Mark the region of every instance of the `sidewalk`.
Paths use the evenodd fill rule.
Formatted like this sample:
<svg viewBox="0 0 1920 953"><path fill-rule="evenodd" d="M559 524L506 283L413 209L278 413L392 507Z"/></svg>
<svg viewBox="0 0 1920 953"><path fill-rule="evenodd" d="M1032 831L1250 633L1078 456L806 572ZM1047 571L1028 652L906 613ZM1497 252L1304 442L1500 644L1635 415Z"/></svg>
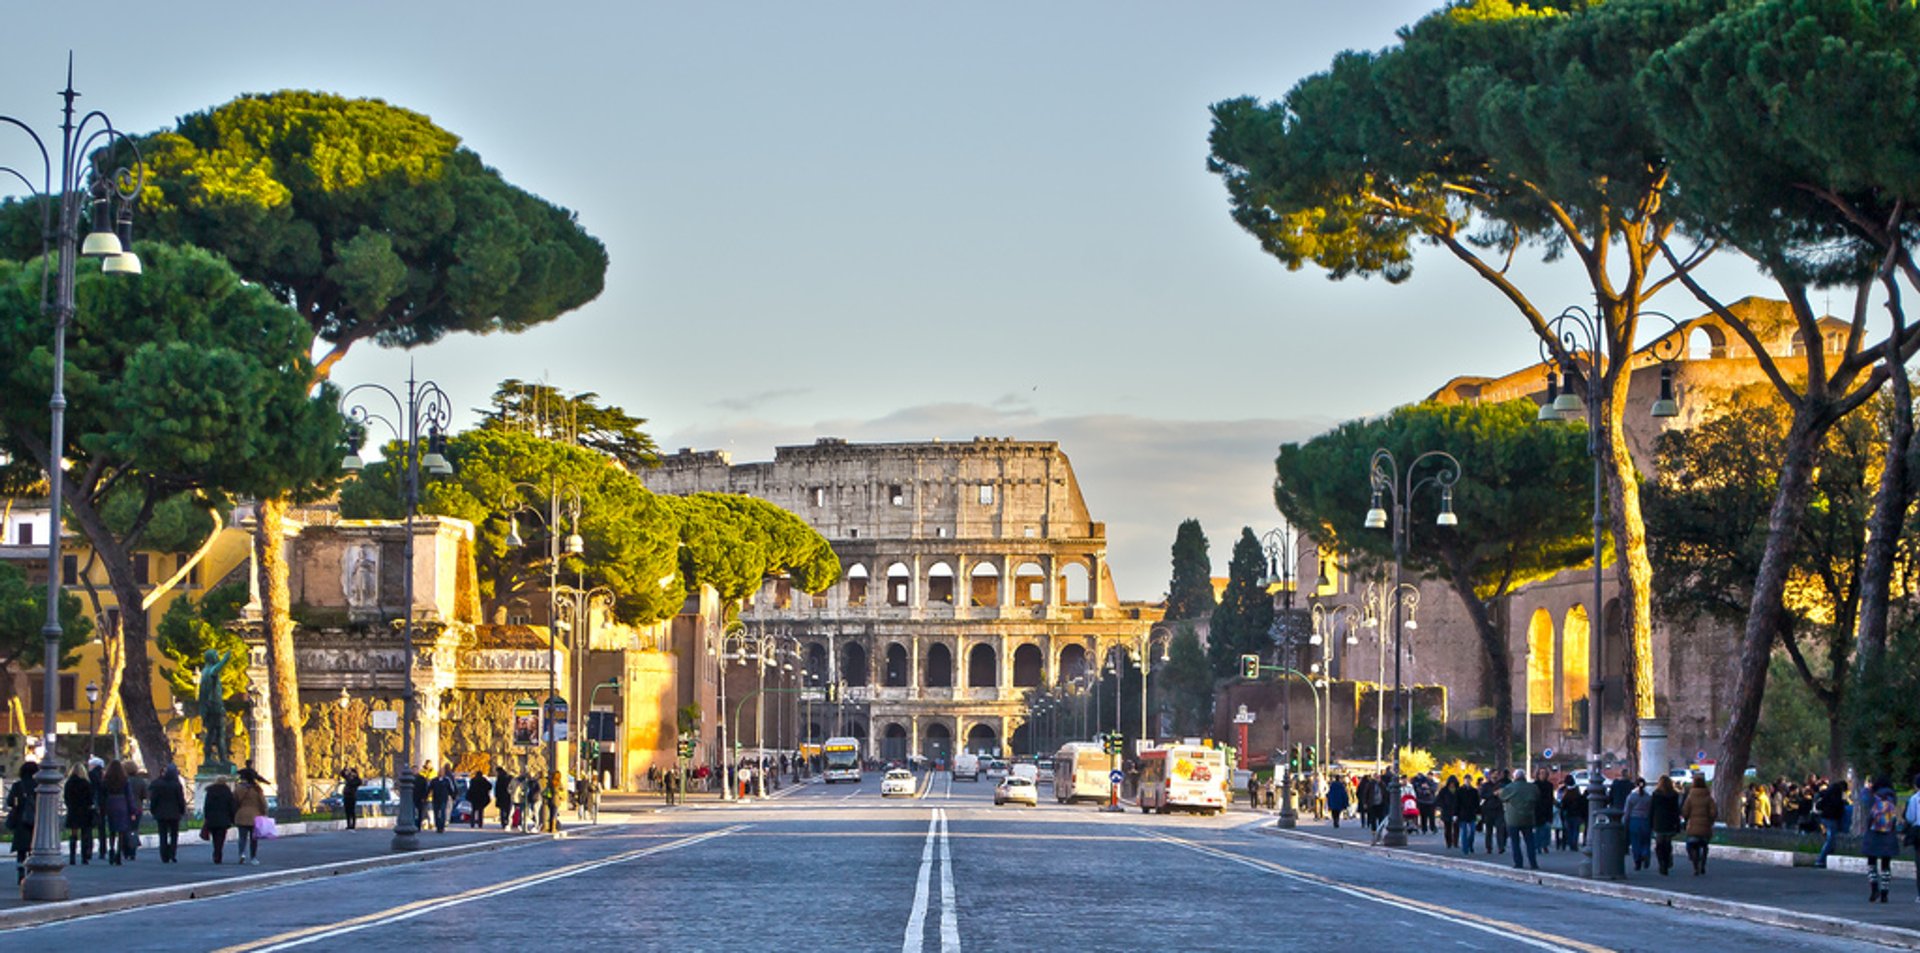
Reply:
<svg viewBox="0 0 1920 953"><path fill-rule="evenodd" d="M1787 866L1736 858L1743 851L1713 847L1705 876L1694 876L1681 841L1674 843L1675 866L1670 874L1662 877L1654 866L1635 872L1629 855L1624 881L1581 881L1585 884L1625 887L1613 895L1665 903L1678 896L1737 904L1920 932L1920 903L1916 903L1916 884L1910 872L1892 882L1890 902L1869 904L1867 876L1862 872ZM1538 855L1539 872L1513 870L1511 853L1489 855L1483 852L1485 834L1478 834L1473 855L1445 849L1443 833L1409 833L1406 851L1443 866L1480 871L1497 876L1562 875L1541 877L1539 882L1551 886L1569 885L1560 877L1578 878L1581 855L1578 851L1554 850ZM1386 854L1387 848L1371 847L1373 836L1360 822L1343 819L1337 831L1329 822L1303 814L1292 832L1265 827L1261 830L1320 844ZM1914 933L1910 945L1920 946L1920 933Z"/></svg>
<svg viewBox="0 0 1920 953"><path fill-rule="evenodd" d="M90 863L66 867L72 903L92 901L85 909L66 916L187 898L178 888L191 888L251 877L277 883L281 878L260 876L318 867L321 874L346 863L360 866L381 859L402 863L448 855L437 848L494 849L534 835L514 835L495 826L479 831L450 826L443 834L427 830L420 834L421 851L399 854L390 849L392 817L364 819L359 829L301 832L308 825L282 824L283 836L260 843L258 865L236 863L237 849L231 833L225 847L225 864L213 865L211 843L199 839L197 830L182 832L178 863L162 864L155 838L150 835L134 860L115 867L96 855ZM27 903L16 890L0 891L0 930L20 925L36 911L63 905ZM310 827L327 829L339 822L319 822ZM229 883L223 892L245 887Z"/></svg>

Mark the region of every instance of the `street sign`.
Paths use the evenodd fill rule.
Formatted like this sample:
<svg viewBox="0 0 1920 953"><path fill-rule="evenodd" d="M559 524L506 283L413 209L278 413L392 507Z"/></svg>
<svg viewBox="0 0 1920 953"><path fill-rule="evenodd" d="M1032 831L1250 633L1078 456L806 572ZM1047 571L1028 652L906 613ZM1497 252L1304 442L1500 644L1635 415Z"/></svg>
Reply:
<svg viewBox="0 0 1920 953"><path fill-rule="evenodd" d="M1705 761L1707 753L1703 749L1696 752L1695 761L1700 762Z"/></svg>
<svg viewBox="0 0 1920 953"><path fill-rule="evenodd" d="M799 699L804 702L820 702L825 700L825 692L821 689L807 689L799 692Z"/></svg>
<svg viewBox="0 0 1920 953"><path fill-rule="evenodd" d="M398 729L399 715L398 711L375 709L371 714L371 726L377 730L394 730Z"/></svg>
<svg viewBox="0 0 1920 953"><path fill-rule="evenodd" d="M1541 756L1543 760L1550 759L1554 756L1554 749L1550 747L1547 748L1543 749Z"/></svg>
<svg viewBox="0 0 1920 953"><path fill-rule="evenodd" d="M1110 772L1109 779L1111 784L1116 785L1121 785L1124 781L1124 774L1120 769L1115 769Z"/></svg>
<svg viewBox="0 0 1920 953"><path fill-rule="evenodd" d="M547 730L548 740L563 742L569 739L569 707L566 701L558 697L550 697L547 703Z"/></svg>
<svg viewBox="0 0 1920 953"><path fill-rule="evenodd" d="M1249 711L1245 705L1240 705L1233 719L1233 723L1238 724L1248 724L1253 723L1256 719L1256 713Z"/></svg>

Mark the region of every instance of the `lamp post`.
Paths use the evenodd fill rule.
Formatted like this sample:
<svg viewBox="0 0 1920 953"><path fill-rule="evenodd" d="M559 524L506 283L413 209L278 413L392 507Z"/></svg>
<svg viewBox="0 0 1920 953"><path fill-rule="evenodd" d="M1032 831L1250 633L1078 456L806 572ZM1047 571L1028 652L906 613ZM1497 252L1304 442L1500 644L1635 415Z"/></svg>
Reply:
<svg viewBox="0 0 1920 953"><path fill-rule="evenodd" d="M585 587L583 572L577 585L560 587L559 594L570 599L570 695L575 700L587 694L586 678L587 658L591 651L592 626L592 607L595 599L603 600L610 616L617 605L617 594L608 586ZM585 760L582 746L587 740L585 728L591 718L591 699L589 709L569 719L580 726L579 730L570 733L571 749L568 759L576 779L582 776Z"/></svg>
<svg viewBox="0 0 1920 953"><path fill-rule="evenodd" d="M1311 608L1313 627L1320 638L1321 660L1318 671L1320 677L1318 687L1325 699L1324 714L1320 721L1320 733L1317 739L1316 775L1323 774L1327 763L1331 760L1330 727L1332 709L1330 696L1332 679L1330 660L1331 647L1342 622L1346 625L1346 644L1350 646L1358 644L1356 617L1364 618L1364 609L1350 604L1342 604L1329 607L1323 603L1315 603Z"/></svg>
<svg viewBox="0 0 1920 953"><path fill-rule="evenodd" d="M1388 605L1389 593L1377 583L1369 582L1363 596L1362 626L1374 631L1378 649L1378 664L1376 684L1376 733L1375 762L1384 762L1383 744L1387 734L1385 712L1385 649L1389 638L1398 639L1399 630L1416 631L1419 589L1411 584L1401 584L1395 591L1398 597L1393 608ZM1381 619L1393 614L1396 610L1401 612L1399 625L1392 626L1396 633L1390 636ZM1349 644L1357 644L1358 638L1349 633Z"/></svg>
<svg viewBox="0 0 1920 953"><path fill-rule="evenodd" d="M1606 821L1607 793L1601 772L1604 701L1603 654L1606 627L1603 594L1603 566L1605 462L1601 444L1603 427L1620 423L1608 415L1619 375L1631 371L1631 355L1607 354L1606 322L1598 309L1591 313L1572 305L1546 324L1558 347L1541 342L1543 361L1549 367L1547 399L1536 418L1542 422L1584 419L1588 427L1588 453L1593 462L1592 521L1593 572L1588 644L1588 815L1595 825ZM1661 367L1660 392L1649 412L1654 419L1679 416L1674 390L1674 370L1682 340L1679 333L1657 339L1649 351ZM1593 847L1594 837L1591 832L1581 850L1580 877L1597 877ZM1648 311L1641 314L1665 319L1677 331L1682 325L1667 314ZM1577 379L1585 401L1575 390ZM1642 741L1647 736L1646 725L1642 725Z"/></svg>
<svg viewBox="0 0 1920 953"><path fill-rule="evenodd" d="M737 738L729 738L726 726L726 680L728 663L735 660L743 660L748 637L745 623L735 620L728 623L717 640L709 640L708 655L716 659L718 675L719 721L721 765L722 800L735 800L733 773L734 750L739 746Z"/></svg>
<svg viewBox="0 0 1920 953"><path fill-rule="evenodd" d="M116 129L105 114L94 110L76 118L71 55L63 100L57 168L45 141L28 124L0 114L0 121L27 134L41 158L37 183L16 167L0 165L0 174L13 177L40 199L42 215L42 309L52 317L54 340L50 409L50 434L43 463L49 478L46 619L43 628L43 754L36 780L35 826L21 890L28 901L62 901L71 896L59 840L62 774L56 747L59 665L61 568L65 422L64 376L66 332L75 314L76 257L102 258L104 273L140 274L140 261L131 248L131 218L144 181L144 167L135 142ZM107 151L122 146L131 152L131 165L108 169L101 161ZM91 213L91 223L83 242L80 235L83 214ZM47 300L49 266L52 270L52 300Z"/></svg>
<svg viewBox="0 0 1920 953"><path fill-rule="evenodd" d="M414 734L417 728L417 708L413 680L414 658L414 520L418 509L422 469L433 475L451 474L452 468L444 456L444 430L452 415L452 401L438 383L416 380L410 367L403 394L377 383L361 383L343 393L339 401L346 415L362 432L375 422L383 424L403 445L402 495L405 508L403 551L403 602L401 626L403 662L403 761L396 788L400 803L390 847L396 851L418 850L418 821L412 791L414 784ZM393 417L371 411L364 403L349 403L362 391L384 396L393 403ZM364 464L355 448L342 459L342 470L357 473Z"/></svg>
<svg viewBox="0 0 1920 953"><path fill-rule="evenodd" d="M1143 745L1148 736L1149 677L1153 662L1152 648L1157 644L1161 650L1157 662L1164 663L1170 661L1170 645L1174 633L1164 625L1155 624L1140 636L1137 642L1141 687L1140 724L1139 744Z"/></svg>
<svg viewBox="0 0 1920 953"><path fill-rule="evenodd" d="M1462 475L1458 460L1444 451L1432 450L1419 454L1403 470L1392 451L1380 447L1371 457L1369 473L1373 501L1365 518L1365 527L1374 529L1391 528L1394 557L1393 593L1400 592L1408 532L1407 511L1415 494L1430 485L1438 488L1441 497L1436 526L1453 527L1459 523L1452 509L1452 489ZM1400 611L1403 599L1393 598L1395 662L1394 666L1393 755L1387 772L1388 829L1381 842L1387 847L1405 847L1407 842L1404 820L1399 809L1399 766L1404 702L1402 692L1402 631ZM1424 464L1431 464L1429 474L1415 479ZM1383 493L1391 507L1391 515L1381 506Z"/></svg>
<svg viewBox="0 0 1920 953"><path fill-rule="evenodd" d="M95 754L97 733L96 705L100 695L100 689L97 683L93 681L89 681L85 688L85 693L89 706L89 743L87 753L89 758Z"/></svg>
<svg viewBox="0 0 1920 953"><path fill-rule="evenodd" d="M1276 617L1268 633L1276 646L1283 691L1282 716L1283 750L1291 754L1292 749L1290 720L1291 712L1291 688L1293 677L1308 681L1315 707L1314 733L1317 740L1319 729L1319 697L1312 681L1298 671L1296 653L1302 645L1322 645L1322 637L1319 631L1302 632L1286 623L1282 617ZM1289 771L1282 785L1283 801L1275 826L1291 829L1296 825L1297 814L1294 807L1294 787L1297 779ZM1312 667L1317 672L1320 667L1316 664Z"/></svg>
<svg viewBox="0 0 1920 953"><path fill-rule="evenodd" d="M511 549L525 545L517 529L518 514L527 513L540 521L547 530L547 556L549 613L548 694L541 711L542 730L545 737L547 774L542 786L552 787L560 765L558 709L561 703L558 693L558 668L557 649L562 627L569 631L571 663L577 654L577 636L573 620L562 622L559 611L561 591L558 577L562 556L578 556L584 554L584 541L578 532L582 497L578 490L561 485L556 478L545 490L548 506L545 514L530 504L516 501L510 496L500 504L508 515L510 531L504 543ZM522 489L540 493L542 488L530 483L515 482L508 493ZM557 828L557 810L545 816L545 829L550 832ZM561 532L562 505L566 503L567 533L563 540Z"/></svg>

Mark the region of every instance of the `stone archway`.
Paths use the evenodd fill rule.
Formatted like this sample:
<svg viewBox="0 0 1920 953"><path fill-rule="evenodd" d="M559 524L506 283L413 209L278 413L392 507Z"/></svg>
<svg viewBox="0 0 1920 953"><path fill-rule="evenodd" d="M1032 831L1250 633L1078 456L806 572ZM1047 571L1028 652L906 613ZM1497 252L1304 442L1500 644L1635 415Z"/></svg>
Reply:
<svg viewBox="0 0 1920 953"><path fill-rule="evenodd" d="M1012 661L1013 665L1012 684L1014 688L1035 687L1041 685L1044 678L1043 654L1037 645L1027 643L1019 646L1014 650Z"/></svg>
<svg viewBox="0 0 1920 953"><path fill-rule="evenodd" d="M878 756L887 761L905 763L909 754L909 734L906 726L898 722L888 722L883 729L879 744Z"/></svg>
<svg viewBox="0 0 1920 953"><path fill-rule="evenodd" d="M885 651L882 687L905 687L909 685L911 676L909 658L906 648L900 642L889 642Z"/></svg>
<svg viewBox="0 0 1920 953"><path fill-rule="evenodd" d="M965 747L967 751L996 757L1001 755L1002 749L999 736L993 727L983 723L976 723L968 731Z"/></svg>
<svg viewBox="0 0 1920 953"><path fill-rule="evenodd" d="M1086 673L1090 667L1087 651L1083 645L1075 643L1066 645L1059 653L1058 677L1064 681L1080 677Z"/></svg>
<svg viewBox="0 0 1920 953"><path fill-rule="evenodd" d="M967 688L989 688L998 686L997 655L992 646L983 642L976 644L967 651Z"/></svg>
<svg viewBox="0 0 1920 953"><path fill-rule="evenodd" d="M921 749L922 755L938 763L950 764L953 753L953 732L946 723L935 721L926 725L923 731L923 739Z"/></svg>
<svg viewBox="0 0 1920 953"><path fill-rule="evenodd" d="M847 641L842 647L841 656L840 678L848 687L863 687L868 685L869 679L868 659L866 649L858 641Z"/></svg>
<svg viewBox="0 0 1920 953"><path fill-rule="evenodd" d="M951 650L943 642L934 642L927 647L923 664L923 686L929 688L952 688L954 684L954 664Z"/></svg>

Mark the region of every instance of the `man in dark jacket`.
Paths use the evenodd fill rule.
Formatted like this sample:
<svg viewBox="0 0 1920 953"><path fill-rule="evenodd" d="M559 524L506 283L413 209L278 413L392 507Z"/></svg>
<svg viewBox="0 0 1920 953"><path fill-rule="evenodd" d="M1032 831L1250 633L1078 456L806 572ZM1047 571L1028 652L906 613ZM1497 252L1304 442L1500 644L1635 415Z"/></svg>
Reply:
<svg viewBox="0 0 1920 953"><path fill-rule="evenodd" d="M5 824L11 835L11 846L16 858L18 882L23 882L26 870L25 861L31 848L36 817L36 798L34 777L38 770L38 762L28 761L21 765L17 778L8 790L5 803Z"/></svg>
<svg viewBox="0 0 1920 953"><path fill-rule="evenodd" d="M1431 777L1423 772L1415 775L1412 781L1418 816L1418 830L1422 833L1435 833L1435 817L1437 806L1437 786Z"/></svg>
<svg viewBox="0 0 1920 953"><path fill-rule="evenodd" d="M1536 796L1534 801L1535 813L1535 826L1532 834L1534 846L1538 853L1545 855L1549 850L1551 826L1556 806L1554 785L1546 776L1547 772L1543 768L1535 780Z"/></svg>
<svg viewBox="0 0 1920 953"><path fill-rule="evenodd" d="M1458 844L1465 855L1473 855L1476 832L1476 828L1481 816L1481 801L1478 789L1470 780L1460 785L1455 795L1455 814L1458 825Z"/></svg>
<svg viewBox="0 0 1920 953"><path fill-rule="evenodd" d="M474 774L467 787L465 795L471 806L470 827L477 829L484 827L484 816L490 801L492 783L483 770Z"/></svg>
<svg viewBox="0 0 1920 953"><path fill-rule="evenodd" d="M1458 827L1458 803L1459 787L1458 778L1450 776L1435 797L1435 805L1443 828L1446 847L1451 848L1457 847Z"/></svg>
<svg viewBox="0 0 1920 953"><path fill-rule="evenodd" d="M341 800L346 829L351 830L357 828L357 818L359 813L358 792L362 784L362 779L355 768L347 767L340 775L342 787Z"/></svg>
<svg viewBox="0 0 1920 953"><path fill-rule="evenodd" d="M148 788L149 807L158 828L160 858L162 863L177 863L179 828L186 811L185 791L175 766L169 765L158 780L151 783Z"/></svg>
<svg viewBox="0 0 1920 953"><path fill-rule="evenodd" d="M512 780L504 765L498 768L493 784L492 795L497 804L502 829L509 827L512 808Z"/></svg>
<svg viewBox="0 0 1920 953"><path fill-rule="evenodd" d="M455 792L451 773L444 772L435 776L428 786L432 804L432 817L436 832L445 832L449 806Z"/></svg>

